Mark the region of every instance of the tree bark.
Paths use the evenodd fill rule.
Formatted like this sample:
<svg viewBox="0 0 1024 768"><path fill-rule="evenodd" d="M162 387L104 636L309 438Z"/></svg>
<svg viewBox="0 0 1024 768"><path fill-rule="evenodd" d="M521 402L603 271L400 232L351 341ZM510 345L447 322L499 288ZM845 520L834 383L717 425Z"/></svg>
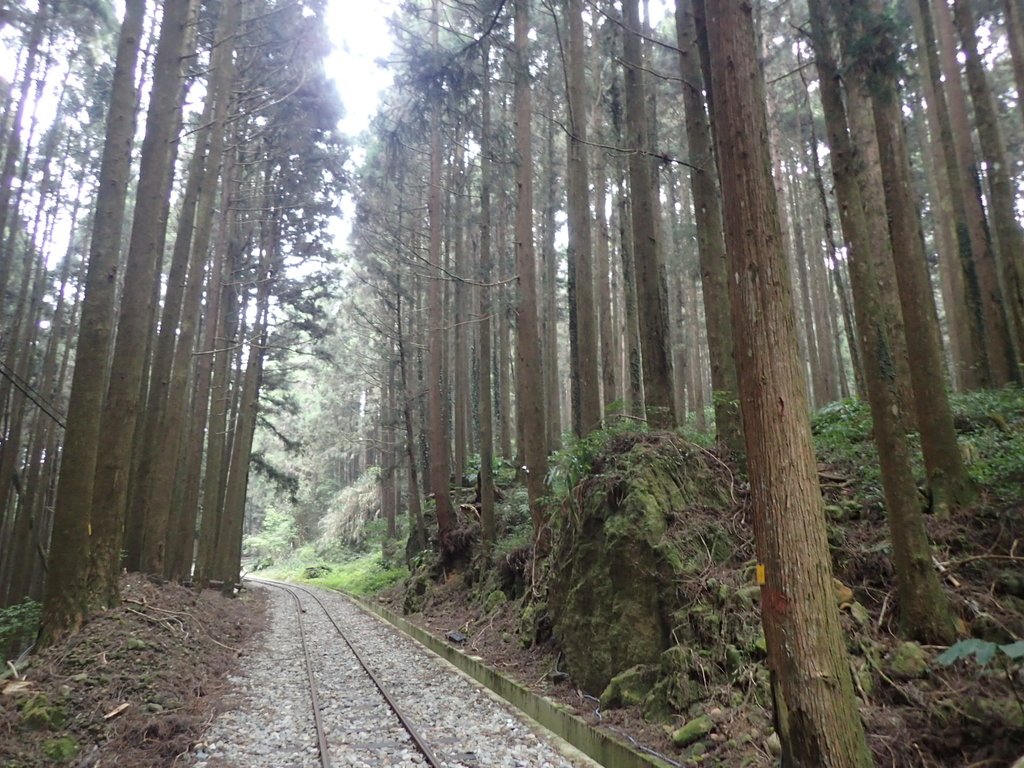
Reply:
<svg viewBox="0 0 1024 768"><path fill-rule="evenodd" d="M976 496L973 484L967 474L958 445L946 387L936 306L927 268L920 218L911 184L911 171L901 119L901 107L895 79L890 79L884 91L875 90L873 104L884 189L897 281L907 338L914 341L907 345L918 425L934 510L942 513L970 502Z"/></svg>
<svg viewBox="0 0 1024 768"><path fill-rule="evenodd" d="M480 468L479 473L481 533L486 556L489 557L496 540L495 505L495 492L493 471L494 449L493 422L492 354L492 288L488 286L492 271L491 236L491 213L492 157L490 42L485 39L481 47L482 69L480 151L479 280L482 284L479 293L480 312L478 385L479 393L479 440Z"/></svg>
<svg viewBox="0 0 1024 768"><path fill-rule="evenodd" d="M566 9L568 25L567 91L569 116L569 130L567 156L568 247L570 335L573 429L579 438L601 426L601 408L598 360L598 339L592 258L590 190L590 176L587 158L588 134L583 14L583 0L568 0ZM604 180L599 181L603 188Z"/></svg>
<svg viewBox="0 0 1024 768"><path fill-rule="evenodd" d="M771 669L778 685L784 763L795 768L867 768L871 763L859 715L833 594L823 510L809 425L805 383L798 358L792 296L769 158L763 76L758 66L751 4L746 0L722 0L709 5L707 21L715 97L714 116L722 185L726 245L728 249L733 328L758 552L766 576L762 591L762 615Z"/></svg>
<svg viewBox="0 0 1024 768"><path fill-rule="evenodd" d="M639 326L639 308L636 288L634 252L631 236L631 207L621 163L618 170L617 197L621 270L621 277L623 288L623 313L625 320L624 346L623 353L625 364L625 378L628 382L628 386L624 385L626 390L627 413L637 418L643 418L646 411L643 366Z"/></svg>
<svg viewBox="0 0 1024 768"><path fill-rule="evenodd" d="M671 348L660 264L658 223L656 216L648 133L646 91L643 73L639 13L637 0L622 0L623 23L623 55L630 191L633 253L636 270L635 278L643 369L645 416L653 428L670 428L674 427Z"/></svg>
<svg viewBox="0 0 1024 768"><path fill-rule="evenodd" d="M441 260L443 223L441 176L442 153L440 92L432 102L430 121L430 176L428 196L429 240L429 261L432 269L428 279L428 404L430 471L430 489L435 501L436 516L441 550L445 551L448 536L453 526L453 512L449 489L449 444L445 403L447 402L442 373L444 319L443 314ZM432 35L434 49L438 44L438 0L434 0L432 19Z"/></svg>
<svg viewBox="0 0 1024 768"><path fill-rule="evenodd" d="M546 491L547 457L545 450L545 412L544 379L540 353L541 348L538 319L536 263L533 236L533 181L531 107L529 61L530 0L514 0L514 96L515 176L517 193L515 221L515 256L518 279L516 366L517 399L523 443L521 451L526 473L526 482L533 525L535 556L546 556L549 542L548 522L542 499Z"/></svg>
<svg viewBox="0 0 1024 768"><path fill-rule="evenodd" d="M227 431L230 396L231 359L234 347L239 341L233 283L233 274L241 245L236 213L229 204L222 209L221 234L218 246L220 253L213 256L214 265L220 262L222 275L216 297L211 301L210 324L205 347L212 368L209 389L209 413L205 436L207 447L202 496L202 507L195 572L195 582L204 586L214 572L220 522L223 509L224 481L227 451L230 445ZM226 173L225 204L230 199L231 190L236 197L240 194L239 182ZM211 284L211 291L218 287Z"/></svg>
<svg viewBox="0 0 1024 768"><path fill-rule="evenodd" d="M937 96L941 92L945 98L937 104L937 116L943 121L941 139L949 170L957 219L957 233L966 294L964 299L970 323L970 343L975 356L969 388L999 386L1006 373L1004 363L1009 343L1007 320L999 288L995 252L982 200L977 160L972 143L965 96L956 54L951 14L945 2L918 0L922 18L923 45Z"/></svg>
<svg viewBox="0 0 1024 768"><path fill-rule="evenodd" d="M94 539L92 552L93 598L98 606L116 605L119 598L118 583L135 428L146 361L146 347L151 329L151 303L163 256L178 135L182 117L183 99L182 68L189 36L187 32L195 0L168 3L162 19L145 135L141 149L139 177L125 276L126 291L122 297L107 395L104 405L92 502Z"/></svg>
<svg viewBox="0 0 1024 768"><path fill-rule="evenodd" d="M409 384L409 372L410 362L407 356L402 311L402 292L400 276L396 276L395 297L395 308L396 340L401 383L403 421L405 429L405 444L408 467L407 476L411 530L410 539L415 554L426 549L426 532L422 513L416 454L416 439L413 415L413 397Z"/></svg>
<svg viewBox="0 0 1024 768"><path fill-rule="evenodd" d="M689 153L691 190L695 214L706 327L707 331L717 436L732 452L739 454L743 449L743 437L740 416L727 283L727 267L717 169L712 136L704 98L704 80L697 44L697 32L691 0L677 0L675 6L675 21L686 118L685 125Z"/></svg>
<svg viewBox="0 0 1024 768"><path fill-rule="evenodd" d="M1016 189L1011 177L994 97L979 53L974 12L965 0L953 0L954 15L964 57L968 83L982 155L985 161L989 190L990 213L996 240L996 261L1002 280L1001 304L1010 325L1006 348L994 350L996 357L993 363L996 384L1021 383L1021 370L1018 364L1024 344L1024 235L1021 231L1016 212Z"/></svg>
<svg viewBox="0 0 1024 768"><path fill-rule="evenodd" d="M558 170L555 149L554 121L547 121L544 137L543 186L543 207L541 211L540 240L540 280L538 306L542 337L544 390L547 400L544 408L546 429L545 454L560 449L562 428L560 393L558 326L558 292L557 287L559 258L555 246L556 225L555 218L558 207ZM549 88L549 96L542 110L551 114L553 101Z"/></svg>
<svg viewBox="0 0 1024 768"><path fill-rule="evenodd" d="M113 310L116 291L116 275L135 127L134 72L142 34L145 11L145 0L126 0L126 11L119 38L97 196L77 350L78 362L73 373L61 472L59 478L42 617L41 644L52 644L81 627L89 608L90 509L105 384L106 363L113 332Z"/></svg>
<svg viewBox="0 0 1024 768"><path fill-rule="evenodd" d="M851 244L848 258L861 353L881 472L899 591L902 625L908 635L930 642L952 641L954 627L948 600L933 570L931 552L918 500L906 435L904 390L909 376L904 349L902 358L895 341L905 340L902 314L898 303L882 293L896 282L871 98L862 62L854 58L846 70L848 110L842 101L829 28L829 20L823 0L809 1L814 46L833 160L833 171L842 209L848 213L843 225ZM840 26L848 36L855 34L854 16L838 16ZM848 53L853 50L849 36L843 41ZM849 4L838 10L849 12Z"/></svg>

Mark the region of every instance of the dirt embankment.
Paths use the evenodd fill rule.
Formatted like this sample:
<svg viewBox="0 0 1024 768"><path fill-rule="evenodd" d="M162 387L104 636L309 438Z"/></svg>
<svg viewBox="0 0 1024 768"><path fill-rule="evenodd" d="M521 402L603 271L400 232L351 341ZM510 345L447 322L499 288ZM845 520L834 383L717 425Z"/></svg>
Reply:
<svg viewBox="0 0 1024 768"><path fill-rule="evenodd" d="M26 768L63 764L79 767L120 765L135 768L164 768L175 764L196 740L213 715L219 695L224 691L226 674L243 659L247 642L263 623L263 607L257 596L246 593L232 601L209 589L201 593L173 584L158 585L134 574L122 580L122 605L93 618L77 635L34 656L22 675L0 681L0 766Z"/></svg>

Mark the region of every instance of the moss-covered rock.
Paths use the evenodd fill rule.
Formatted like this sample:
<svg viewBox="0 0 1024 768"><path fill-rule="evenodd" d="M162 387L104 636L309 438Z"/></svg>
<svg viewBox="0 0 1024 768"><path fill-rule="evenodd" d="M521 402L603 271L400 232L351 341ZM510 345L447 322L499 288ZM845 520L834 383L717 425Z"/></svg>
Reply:
<svg viewBox="0 0 1024 768"><path fill-rule="evenodd" d="M658 667L654 665L636 665L613 677L602 693L600 699L601 709L609 709L639 705L651 690L658 678Z"/></svg>
<svg viewBox="0 0 1024 768"><path fill-rule="evenodd" d="M574 504L556 534L551 559L552 569L548 583L548 613L571 675L586 691L604 690L615 674L639 664L659 664L661 654L673 644L670 638L679 605L677 586L681 579L693 579L711 563L726 562L732 555L732 541L724 529L705 515L698 530L670 524L686 518L687 509L723 506L724 492L705 457L671 434L642 434L616 437L594 463L594 474L584 482Z"/></svg>
<svg viewBox="0 0 1024 768"><path fill-rule="evenodd" d="M483 603L483 609L486 614L491 614L499 608L507 603L508 599L504 592L499 589L489 592Z"/></svg>
<svg viewBox="0 0 1024 768"><path fill-rule="evenodd" d="M416 613L422 610L426 600L426 596L430 585L430 580L428 576L422 572L411 577L406 587L403 605L403 613L406 614Z"/></svg>
<svg viewBox="0 0 1024 768"><path fill-rule="evenodd" d="M707 652L698 652L688 647L677 645L664 652L661 657L658 681L645 698L642 707L645 719L654 722L666 722L675 714L686 711L690 706L705 699L708 693L701 681L703 674L710 665Z"/></svg>
<svg viewBox="0 0 1024 768"><path fill-rule="evenodd" d="M520 640L525 647L529 647L534 644L542 642L550 636L551 624L548 614L548 606L545 600L532 596L526 600L520 615L518 630Z"/></svg>
<svg viewBox="0 0 1024 768"><path fill-rule="evenodd" d="M679 747L686 747L702 739L709 734L714 728L714 722L711 717L705 714L695 718L687 722L683 726L672 733L672 740L675 745Z"/></svg>
<svg viewBox="0 0 1024 768"><path fill-rule="evenodd" d="M889 662L889 672L894 678L906 680L924 677L928 670L928 661L925 651L917 643L906 641L899 644L894 651Z"/></svg>

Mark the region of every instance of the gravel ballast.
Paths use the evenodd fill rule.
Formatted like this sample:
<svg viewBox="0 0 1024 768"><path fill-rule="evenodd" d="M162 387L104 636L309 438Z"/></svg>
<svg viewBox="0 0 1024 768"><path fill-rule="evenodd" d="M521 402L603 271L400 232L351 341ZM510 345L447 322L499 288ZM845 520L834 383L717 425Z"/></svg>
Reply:
<svg viewBox="0 0 1024 768"><path fill-rule="evenodd" d="M373 768L416 766L427 764L370 679L309 592L317 596L440 762L452 768L590 768L598 765L438 657L338 593L304 587L296 590L304 609L303 620L331 765ZM230 679L231 688L221 712L192 753L195 768L317 768L321 765L294 601L280 588L247 582L253 588L268 591L268 629L255 642L239 673Z"/></svg>

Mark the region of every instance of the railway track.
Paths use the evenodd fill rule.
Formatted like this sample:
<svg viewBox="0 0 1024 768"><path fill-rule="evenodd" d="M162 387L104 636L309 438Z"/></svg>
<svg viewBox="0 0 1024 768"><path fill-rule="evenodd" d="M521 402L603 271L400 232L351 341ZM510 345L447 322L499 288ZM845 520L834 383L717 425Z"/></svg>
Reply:
<svg viewBox="0 0 1024 768"><path fill-rule="evenodd" d="M331 748L324 716L325 707L318 692L315 653L310 650L304 618L307 613L303 598L315 604L321 617L333 630L329 635L341 640L362 672L372 683L376 693L384 702L393 719L387 718L383 711L377 708L378 722L375 728L366 718L366 699L362 698L358 703L361 718L358 733L373 737L371 741L354 741L349 733L338 746L339 751L343 750L347 764L352 764L353 752L376 753L365 757L372 759L381 759L381 753L406 741L421 759L413 758L411 762L436 768L449 765L440 761L408 715L402 709L376 673L319 596L304 587L248 577L249 581L277 589L287 594L295 608L303 664L307 678L321 768L332 768ZM317 643L330 643L329 638L317 632ZM359 696L373 696L374 691L362 691ZM395 728L394 719L400 724L401 733ZM348 703L357 703L353 697Z"/></svg>

